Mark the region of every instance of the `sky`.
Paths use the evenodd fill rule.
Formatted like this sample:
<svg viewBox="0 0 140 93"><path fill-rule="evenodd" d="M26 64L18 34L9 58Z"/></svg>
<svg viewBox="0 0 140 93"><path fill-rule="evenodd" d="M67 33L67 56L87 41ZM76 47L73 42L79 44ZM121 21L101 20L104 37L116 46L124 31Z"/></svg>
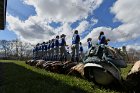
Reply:
<svg viewBox="0 0 140 93"><path fill-rule="evenodd" d="M140 6L140 1L138 0L8 0L7 9L7 22L6 27L4 31L0 31L0 40L6 39L7 40L12 40L17 38L23 41L32 43L33 44L40 43L44 41L48 41L48 40L53 38L57 35L66 34L66 38L67 42L68 45L72 45L71 44L72 37L74 30L78 30L81 38L81 42L82 42L84 46L87 46L87 38L92 38L94 45L97 41L97 39L99 35L100 31L104 31L106 37L110 39L109 45L115 47L120 47L125 45L128 47L126 48L131 48L140 49L140 10L139 12Z"/></svg>

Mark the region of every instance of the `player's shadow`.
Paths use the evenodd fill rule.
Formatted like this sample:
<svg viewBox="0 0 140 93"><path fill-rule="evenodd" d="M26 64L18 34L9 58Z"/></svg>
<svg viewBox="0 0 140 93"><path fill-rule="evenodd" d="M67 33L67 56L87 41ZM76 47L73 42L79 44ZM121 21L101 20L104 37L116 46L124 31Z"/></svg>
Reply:
<svg viewBox="0 0 140 93"><path fill-rule="evenodd" d="M88 92L76 86L72 86L63 81L59 79L54 78L48 75L46 75L40 74L24 67L18 65L13 63L0 63L0 82L1 80L0 87L0 93L86 93Z"/></svg>

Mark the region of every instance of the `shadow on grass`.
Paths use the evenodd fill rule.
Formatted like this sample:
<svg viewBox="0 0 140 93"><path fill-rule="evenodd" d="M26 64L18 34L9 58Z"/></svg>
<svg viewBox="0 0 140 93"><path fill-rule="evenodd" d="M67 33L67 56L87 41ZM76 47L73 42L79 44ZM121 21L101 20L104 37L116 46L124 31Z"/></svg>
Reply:
<svg viewBox="0 0 140 93"><path fill-rule="evenodd" d="M98 88L108 90L114 91L120 93L127 93L126 88L125 90L125 86L122 86L124 85L117 83L119 84L113 83L107 86L98 85Z"/></svg>
<svg viewBox="0 0 140 93"><path fill-rule="evenodd" d="M36 72L34 72L30 70L16 64L12 63L0 63L1 66L0 67L2 66L3 69L0 71L2 78L0 78L2 80L0 88L0 93L86 93L88 92L84 90L75 86L71 86L67 84L63 81L54 79L55 78L51 78L51 76L43 75Z"/></svg>

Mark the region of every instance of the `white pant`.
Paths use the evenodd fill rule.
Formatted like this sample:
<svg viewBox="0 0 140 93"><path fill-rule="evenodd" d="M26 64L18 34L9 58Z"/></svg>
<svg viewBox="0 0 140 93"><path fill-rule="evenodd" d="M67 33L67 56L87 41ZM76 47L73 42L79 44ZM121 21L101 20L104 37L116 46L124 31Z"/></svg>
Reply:
<svg viewBox="0 0 140 93"><path fill-rule="evenodd" d="M83 52L81 52L79 53L80 57L80 61L83 61L83 59L85 56Z"/></svg>
<svg viewBox="0 0 140 93"><path fill-rule="evenodd" d="M60 57L64 56L67 57L67 52L65 48L65 46L61 46L60 49Z"/></svg>
<svg viewBox="0 0 140 93"><path fill-rule="evenodd" d="M60 53L59 48L60 47L55 47L54 49L56 57L57 56L59 56L59 51Z"/></svg>
<svg viewBox="0 0 140 93"><path fill-rule="evenodd" d="M78 57L79 59L79 44L74 44L72 47L72 57Z"/></svg>

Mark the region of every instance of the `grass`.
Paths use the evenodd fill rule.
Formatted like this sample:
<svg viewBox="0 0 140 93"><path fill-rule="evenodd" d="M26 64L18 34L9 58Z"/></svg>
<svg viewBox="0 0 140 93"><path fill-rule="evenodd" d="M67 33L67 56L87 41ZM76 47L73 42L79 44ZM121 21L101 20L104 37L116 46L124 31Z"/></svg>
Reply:
<svg viewBox="0 0 140 93"><path fill-rule="evenodd" d="M126 79L126 77L132 67L132 64L128 64L127 67L128 68L125 68L121 69L121 74L122 72L121 76L125 79Z"/></svg>
<svg viewBox="0 0 140 93"><path fill-rule="evenodd" d="M2 82L0 82L0 93L120 93L109 89L105 89L97 86L93 83L86 81L88 80L81 79L77 77L64 75L60 74L52 73L45 70L36 68L28 65L23 61L7 60L0 60L0 69L2 66L3 70L0 71L1 76L0 77L2 78L0 78ZM123 75L124 79L130 69L131 65L129 65L128 68L124 69L122 69Z"/></svg>

